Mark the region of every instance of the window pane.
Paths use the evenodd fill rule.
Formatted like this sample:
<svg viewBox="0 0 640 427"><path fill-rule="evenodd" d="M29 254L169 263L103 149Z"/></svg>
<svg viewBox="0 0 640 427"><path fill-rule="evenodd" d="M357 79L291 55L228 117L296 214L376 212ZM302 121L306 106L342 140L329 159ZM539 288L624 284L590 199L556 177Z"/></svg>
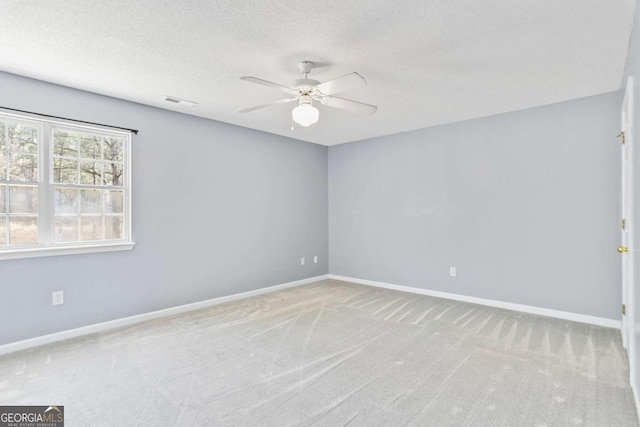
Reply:
<svg viewBox="0 0 640 427"><path fill-rule="evenodd" d="M123 216L120 215L116 216L109 216L105 217L105 238L108 240L123 239L124 225Z"/></svg>
<svg viewBox="0 0 640 427"><path fill-rule="evenodd" d="M80 183L88 185L102 185L102 178L101 180L103 164L98 162L94 162L80 161Z"/></svg>
<svg viewBox="0 0 640 427"><path fill-rule="evenodd" d="M123 163L104 163L104 185L111 186L124 186L123 173Z"/></svg>
<svg viewBox="0 0 640 427"><path fill-rule="evenodd" d="M4 245L8 244L7 243L6 222L7 218L6 216L0 215L0 246Z"/></svg>
<svg viewBox="0 0 640 427"><path fill-rule="evenodd" d="M56 214L65 213L78 213L78 204L79 190L73 189L60 188L56 188L54 198L54 208Z"/></svg>
<svg viewBox="0 0 640 427"><path fill-rule="evenodd" d="M38 243L38 233L37 218L31 217L10 217L9 222L10 244L31 244Z"/></svg>
<svg viewBox="0 0 640 427"><path fill-rule="evenodd" d="M11 180L17 181L34 182L38 181L38 156L36 155L17 153L12 154L10 159L9 178Z"/></svg>
<svg viewBox="0 0 640 427"><path fill-rule="evenodd" d="M6 149L5 144L5 136L6 126L4 122L0 122L0 150L2 150Z"/></svg>
<svg viewBox="0 0 640 427"><path fill-rule="evenodd" d="M81 190L81 213L102 213L102 190Z"/></svg>
<svg viewBox="0 0 640 427"><path fill-rule="evenodd" d="M71 242L78 241L78 233L79 229L78 225L79 221L79 217L75 216L66 216L62 217L55 217L55 240L58 242Z"/></svg>
<svg viewBox="0 0 640 427"><path fill-rule="evenodd" d="M38 210L38 190L36 186L9 186L9 213L16 214L37 214Z"/></svg>
<svg viewBox="0 0 640 427"><path fill-rule="evenodd" d="M103 240L102 225L102 216L82 216L81 219L81 240L85 241L92 240Z"/></svg>
<svg viewBox="0 0 640 427"><path fill-rule="evenodd" d="M6 174L7 168L7 156L5 152L4 151L0 151L0 180L6 180L7 178Z"/></svg>
<svg viewBox="0 0 640 427"><path fill-rule="evenodd" d="M55 183L76 184L78 183L78 164L77 160L70 160L58 158L54 158L53 173L53 180Z"/></svg>
<svg viewBox="0 0 640 427"><path fill-rule="evenodd" d="M103 145L103 155L104 160L115 162L122 162L124 158L124 140L120 138L110 138L106 137L108 138L104 138Z"/></svg>
<svg viewBox="0 0 640 427"><path fill-rule="evenodd" d="M6 213L6 186L4 185L0 185L0 215Z"/></svg>
<svg viewBox="0 0 640 427"><path fill-rule="evenodd" d="M77 158L78 154L78 146L77 135L63 130L54 130L54 144L53 151L55 156L61 156L72 157Z"/></svg>
<svg viewBox="0 0 640 427"><path fill-rule="evenodd" d="M79 157L86 159L101 159L101 142L102 138L94 135L83 135L80 141L79 152Z"/></svg>
<svg viewBox="0 0 640 427"><path fill-rule="evenodd" d="M124 213L123 207L124 197L124 192L117 190L105 190L105 213Z"/></svg>
<svg viewBox="0 0 640 427"><path fill-rule="evenodd" d="M14 152L23 152L27 153L38 154L38 130L36 127L14 123L9 125L9 149Z"/></svg>

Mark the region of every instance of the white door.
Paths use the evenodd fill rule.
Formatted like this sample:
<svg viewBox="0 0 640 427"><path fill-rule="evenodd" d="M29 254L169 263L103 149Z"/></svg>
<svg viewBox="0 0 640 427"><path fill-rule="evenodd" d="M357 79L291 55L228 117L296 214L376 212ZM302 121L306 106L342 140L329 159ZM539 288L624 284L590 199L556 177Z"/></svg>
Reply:
<svg viewBox="0 0 640 427"><path fill-rule="evenodd" d="M629 359L634 361L635 353L635 348L630 332L633 322L633 316L631 304L633 300L633 237L632 194L633 176L632 171L633 127L633 79L629 77L622 107L622 132L620 136L621 150L621 243L618 249L621 256L622 278L622 301L623 305L622 328L622 338L624 347L627 348Z"/></svg>

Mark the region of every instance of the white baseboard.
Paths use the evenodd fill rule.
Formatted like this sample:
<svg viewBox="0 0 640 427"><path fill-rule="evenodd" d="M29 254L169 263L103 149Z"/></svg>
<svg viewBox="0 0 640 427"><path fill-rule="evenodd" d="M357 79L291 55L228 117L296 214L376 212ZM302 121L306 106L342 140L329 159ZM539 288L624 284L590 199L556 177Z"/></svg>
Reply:
<svg viewBox="0 0 640 427"><path fill-rule="evenodd" d="M472 303L562 319L619 329L622 325L619 320L609 319L586 315L505 302L405 286L343 276L328 274L273 286L184 305L100 323L33 338L6 344L0 346L0 355L22 350L68 339L131 325L146 321L209 307L228 302L251 297L327 279L339 280L406 292ZM634 394L638 402L638 393L634 388Z"/></svg>
<svg viewBox="0 0 640 427"><path fill-rule="evenodd" d="M389 289L441 298L466 302L516 311L562 319L612 328L621 329L621 320L610 319L568 312L500 301L480 298L463 295L430 290L406 286L391 284L369 280L355 278L329 274L330 279L338 280Z"/></svg>
<svg viewBox="0 0 640 427"><path fill-rule="evenodd" d="M6 344L0 346L0 355L18 351L51 343L94 333L100 332L131 325L146 321L218 305L224 303L260 295L307 284L318 281L328 279L330 275L322 275L309 278L268 287L193 303L169 308L86 326Z"/></svg>

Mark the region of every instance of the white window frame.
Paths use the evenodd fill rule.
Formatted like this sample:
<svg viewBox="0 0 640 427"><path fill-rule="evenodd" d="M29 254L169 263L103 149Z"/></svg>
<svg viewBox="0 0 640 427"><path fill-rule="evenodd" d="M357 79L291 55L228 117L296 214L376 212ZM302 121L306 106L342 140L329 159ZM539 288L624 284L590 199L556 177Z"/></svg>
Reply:
<svg viewBox="0 0 640 427"><path fill-rule="evenodd" d="M0 246L0 260L91 253L132 250L135 244L132 239L131 220L131 132L93 125L85 125L59 119L49 119L34 115L22 113L18 114L0 110L0 120L4 119L15 122L21 122L38 128L38 224L39 244ZM123 178L124 204L123 211L124 222L123 239L119 240L76 242L65 243L55 242L54 209L54 188L61 185L66 188L91 189L100 189L107 190L115 187L74 184L57 184L53 182L53 140L54 130L59 128L75 131L101 135L116 136L124 139L123 156ZM8 185L21 185L17 181Z"/></svg>

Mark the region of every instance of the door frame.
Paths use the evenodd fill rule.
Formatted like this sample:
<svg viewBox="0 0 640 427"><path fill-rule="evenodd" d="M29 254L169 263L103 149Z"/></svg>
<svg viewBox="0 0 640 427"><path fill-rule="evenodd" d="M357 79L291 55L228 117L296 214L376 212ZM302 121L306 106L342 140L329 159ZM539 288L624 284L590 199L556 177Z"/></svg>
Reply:
<svg viewBox="0 0 640 427"><path fill-rule="evenodd" d="M629 248L628 252L621 254L622 283L622 303L626 310L626 314L622 315L621 330L623 345L627 350L629 360L635 360L636 354L635 341L633 337L633 329L635 314L633 309L634 287L634 262L635 254L633 238L634 217L633 200L633 183L634 179L633 168L634 164L633 157L634 133L633 129L634 101L633 95L634 89L634 78L629 76L624 94L621 111L622 140L621 149L621 198L620 202L621 214L621 245ZM635 378L633 363L630 363L631 379Z"/></svg>

